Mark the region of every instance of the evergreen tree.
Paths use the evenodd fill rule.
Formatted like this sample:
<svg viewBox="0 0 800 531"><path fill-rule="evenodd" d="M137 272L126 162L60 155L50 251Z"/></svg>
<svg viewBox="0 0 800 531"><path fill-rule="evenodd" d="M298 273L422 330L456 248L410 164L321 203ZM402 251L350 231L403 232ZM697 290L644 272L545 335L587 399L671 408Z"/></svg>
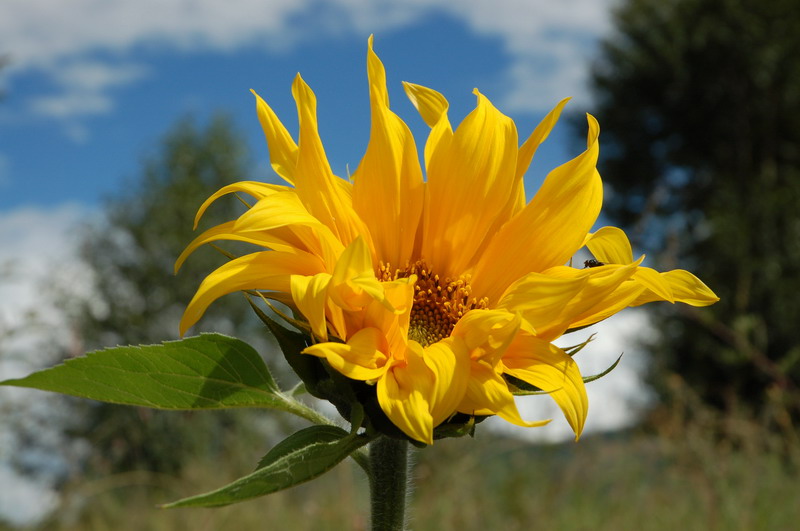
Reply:
<svg viewBox="0 0 800 531"><path fill-rule="evenodd" d="M605 211L614 221L632 230L636 245L645 251L663 250L659 257L663 267L687 266L714 289L722 301L704 310L670 308L657 318L663 330L661 343L654 348L656 373L676 371L708 402L721 408L741 404L762 412L766 404L784 401L782 407L797 414L800 373L800 304L796 301L800 288L800 37L800 11L796 0L628 0L614 13L615 32L602 43L601 54L593 70L592 82L605 149L601 156L601 173L609 186Z"/></svg>

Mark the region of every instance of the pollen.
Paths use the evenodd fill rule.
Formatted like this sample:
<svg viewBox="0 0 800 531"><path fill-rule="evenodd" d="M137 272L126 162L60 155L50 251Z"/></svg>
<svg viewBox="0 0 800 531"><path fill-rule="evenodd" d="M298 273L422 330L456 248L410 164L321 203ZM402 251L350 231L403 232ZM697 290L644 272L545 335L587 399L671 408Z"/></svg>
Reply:
<svg viewBox="0 0 800 531"><path fill-rule="evenodd" d="M410 315L409 338L418 342L424 347L437 342L448 337L459 320L469 311L475 309L484 309L488 307L488 299L473 297L470 283L471 275L463 275L456 278L442 278L426 265L425 261L419 261L403 269L393 269L387 264L381 264L377 277L383 282L416 275L418 279L415 285L414 301Z"/></svg>

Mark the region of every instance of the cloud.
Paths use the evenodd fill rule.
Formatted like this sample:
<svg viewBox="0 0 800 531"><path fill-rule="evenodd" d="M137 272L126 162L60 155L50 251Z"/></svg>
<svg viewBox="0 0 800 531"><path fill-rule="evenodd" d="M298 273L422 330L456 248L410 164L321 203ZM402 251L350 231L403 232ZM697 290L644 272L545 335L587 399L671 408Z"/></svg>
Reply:
<svg viewBox="0 0 800 531"><path fill-rule="evenodd" d="M95 51L123 56L136 48L150 45L183 50L234 50L243 46L260 45L274 49L291 48L309 36L377 32L409 26L436 12L463 22L478 35L499 38L511 61L503 82L508 88L504 103L512 110L536 110L567 95L584 97L585 60L593 39L607 32L609 7L613 0L562 0L555 2L520 0L464 0L456 3L449 0L278 0L182 1L140 0L136 2L108 2L101 0L73 0L64 3L47 0L5 0L0 26L0 51L9 53L12 61L8 74L33 69L49 73L59 82L63 94L42 97L32 103L33 111L62 118L107 112L114 108L107 89L143 78L144 73L139 65L113 66L118 59L84 62Z"/></svg>
<svg viewBox="0 0 800 531"><path fill-rule="evenodd" d="M54 95L35 98L30 103L32 110L39 115L58 118L69 118L80 115L103 114L113 109L114 105L113 101L107 94L107 89L126 84L146 76L147 70L139 65L129 64L108 64L93 60L70 62L53 73L55 80L62 90Z"/></svg>

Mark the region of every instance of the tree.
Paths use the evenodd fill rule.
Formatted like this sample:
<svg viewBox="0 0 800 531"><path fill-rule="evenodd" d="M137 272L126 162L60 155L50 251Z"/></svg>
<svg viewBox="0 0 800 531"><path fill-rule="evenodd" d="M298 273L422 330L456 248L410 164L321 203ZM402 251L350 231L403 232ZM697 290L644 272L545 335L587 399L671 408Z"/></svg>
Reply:
<svg viewBox="0 0 800 531"><path fill-rule="evenodd" d="M628 0L614 13L615 32L602 43L600 56L593 69L592 85L604 139L601 172L610 188L605 205L612 220L632 229L636 245L647 252L667 248L659 257L664 266L686 265L715 290L722 300L708 309L658 316L664 332L662 342L654 347L657 368L679 373L711 405L727 407L743 403L757 411L780 396L789 401L788 409L800 414L800 338L796 329L800 319L800 217L800 13L795 0Z"/></svg>
<svg viewBox="0 0 800 531"><path fill-rule="evenodd" d="M82 237L81 255L95 282L89 294L62 297L84 351L122 344L150 344L177 338L179 320L185 307L206 274L228 259L211 248L199 249L176 276L172 273L176 258L197 233L192 230L195 213L205 199L224 185L247 178L250 169L246 153L246 144L227 119L219 117L203 129L187 119L180 122L168 133L158 151L144 163L141 178L129 184L125 191L107 201L104 220L87 227ZM242 415L209 412L201 415L154 411L120 406L96 405L92 408L87 433L93 446L95 465L105 469L143 468L158 471L174 471L182 466L183 460L219 447L220 434L229 434ZM263 347L266 334L260 331L263 327L243 301L231 296L212 306L195 331L210 330L237 335ZM199 228L205 228L237 217L238 202L222 200L211 206Z"/></svg>

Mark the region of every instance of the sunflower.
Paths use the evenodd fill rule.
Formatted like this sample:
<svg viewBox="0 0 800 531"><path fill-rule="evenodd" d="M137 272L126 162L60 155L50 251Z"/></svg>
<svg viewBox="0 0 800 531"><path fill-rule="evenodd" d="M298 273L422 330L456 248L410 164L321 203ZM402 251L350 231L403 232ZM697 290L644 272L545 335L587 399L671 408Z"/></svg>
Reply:
<svg viewBox="0 0 800 531"><path fill-rule="evenodd" d="M382 412L410 438L431 445L434 428L458 413L477 416L496 415L519 426L539 426L549 421L524 421L516 407L514 393L522 383L545 392L557 403L578 438L589 409L584 382L575 360L552 342L569 330L591 325L626 307L659 300L705 306L719 299L693 274L680 270L663 273L641 266L643 257L634 261L629 241L622 230L609 226L590 233L602 206L602 182L597 170L599 125L589 114L586 151L551 172L529 203L522 180L539 145L547 138L567 101L560 101L520 146L515 124L476 89L477 105L454 131L448 117L448 102L438 91L404 82L405 92L431 130L423 152L425 179L413 136L404 121L390 110L385 71L369 37L367 59L372 129L365 155L350 181L333 175L318 132L315 95L298 73L292 88L299 116L299 137L296 143L268 104L254 92L259 120L266 136L272 166L286 186L249 181L230 184L212 195L199 209L194 226L211 203L227 193L247 193L255 200L240 217L200 234L178 259L175 271L198 246L217 240L235 240L257 245L262 250L233 259L207 276L186 309L179 328L183 335L215 299L238 290L254 290L291 306L314 341L303 353L321 358L347 378L373 385ZM567 264L582 246L594 255L593 267L577 268Z"/></svg>

